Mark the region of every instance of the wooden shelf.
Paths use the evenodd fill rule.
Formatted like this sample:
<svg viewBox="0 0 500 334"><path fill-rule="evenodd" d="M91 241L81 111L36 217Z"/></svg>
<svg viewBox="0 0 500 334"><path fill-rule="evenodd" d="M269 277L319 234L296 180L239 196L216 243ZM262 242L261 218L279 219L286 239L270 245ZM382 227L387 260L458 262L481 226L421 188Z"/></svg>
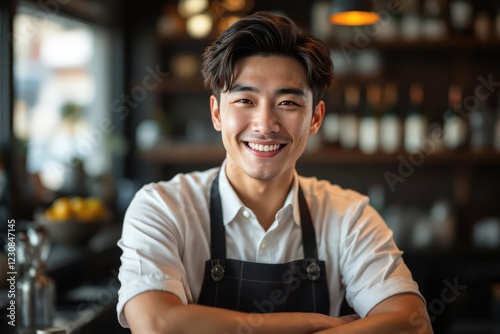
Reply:
<svg viewBox="0 0 500 334"><path fill-rule="evenodd" d="M424 163L439 164L474 164L487 163L500 164L500 152L495 152L492 150L487 150L479 152L475 152L467 150L455 151L445 151L435 152L428 154L421 152L413 154L405 151L401 151L396 153L389 153L377 152L373 154L365 154L358 150L346 150L338 148L333 148L325 147L313 152L306 152L299 161L300 163L315 164L399 164L403 161L416 161L416 164Z"/></svg>
<svg viewBox="0 0 500 334"><path fill-rule="evenodd" d="M426 39L408 40L398 39L385 41L374 39L367 44L366 48L373 48L382 50L399 51L435 51L440 50L444 51L453 50L478 50L500 49L500 39L493 38L483 41L478 40L472 37L463 37L451 36L443 40L434 40ZM328 40L327 44L330 48L335 49L341 48L341 44L337 41L332 40ZM355 43L348 41L344 42L348 45L356 47Z"/></svg>
<svg viewBox="0 0 500 334"><path fill-rule="evenodd" d="M298 162L300 164L373 164L399 164L403 161L420 161L425 158L421 164L462 164L466 165L485 164L500 164L500 153L489 150L481 152L474 152L466 150L460 151L448 151L438 152L428 155L412 154L404 151L389 154L385 153L377 153L369 155L363 153L358 150L346 150L338 148L323 147L315 151L309 152L305 152ZM225 152L222 146L211 144L192 144L188 143L176 144L169 143L160 145L152 150L142 151L139 154L142 159L154 164L167 164L174 165L208 163L217 163L222 162L225 157Z"/></svg>

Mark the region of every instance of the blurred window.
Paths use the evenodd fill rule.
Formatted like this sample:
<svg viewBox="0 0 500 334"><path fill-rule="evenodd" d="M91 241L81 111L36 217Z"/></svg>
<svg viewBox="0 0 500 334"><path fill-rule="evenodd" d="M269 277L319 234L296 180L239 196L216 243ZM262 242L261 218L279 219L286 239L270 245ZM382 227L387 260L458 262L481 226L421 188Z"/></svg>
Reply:
<svg viewBox="0 0 500 334"><path fill-rule="evenodd" d="M83 167L87 175L98 176L107 172L111 167L110 157L106 152L106 136L112 130L109 109L110 98L109 71L107 66L109 38L104 28L54 13L42 12L41 8L21 6L18 10L14 19L13 41L14 45L14 136L26 159L26 169L29 174L38 175L42 186L51 191L61 191L75 170Z"/></svg>

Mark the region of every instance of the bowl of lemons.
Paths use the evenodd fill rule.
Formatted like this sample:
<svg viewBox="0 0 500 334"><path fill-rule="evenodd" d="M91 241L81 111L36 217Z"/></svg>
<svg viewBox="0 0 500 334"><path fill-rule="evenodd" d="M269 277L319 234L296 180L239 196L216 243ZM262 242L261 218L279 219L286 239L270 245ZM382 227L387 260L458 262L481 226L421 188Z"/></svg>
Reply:
<svg viewBox="0 0 500 334"><path fill-rule="evenodd" d="M70 197L65 196L57 198L50 207L37 216L36 221L47 230L49 237L56 243L70 245L79 245L86 244L102 227L110 219L110 215L102 201L95 197L82 197L78 196Z"/></svg>

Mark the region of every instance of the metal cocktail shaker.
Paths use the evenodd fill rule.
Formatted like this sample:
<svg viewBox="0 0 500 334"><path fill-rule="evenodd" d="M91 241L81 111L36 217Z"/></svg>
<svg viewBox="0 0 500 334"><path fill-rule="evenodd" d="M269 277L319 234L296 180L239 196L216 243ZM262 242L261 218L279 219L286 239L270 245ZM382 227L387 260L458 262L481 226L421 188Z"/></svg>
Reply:
<svg viewBox="0 0 500 334"><path fill-rule="evenodd" d="M30 229L27 234L19 234L19 240L23 245L25 259L28 267L24 274L18 282L18 294L19 326L23 328L29 328L33 329L52 326L55 314L55 304L56 298L55 283L45 272L45 265L42 259L43 255L47 248L47 240L45 231L38 229Z"/></svg>

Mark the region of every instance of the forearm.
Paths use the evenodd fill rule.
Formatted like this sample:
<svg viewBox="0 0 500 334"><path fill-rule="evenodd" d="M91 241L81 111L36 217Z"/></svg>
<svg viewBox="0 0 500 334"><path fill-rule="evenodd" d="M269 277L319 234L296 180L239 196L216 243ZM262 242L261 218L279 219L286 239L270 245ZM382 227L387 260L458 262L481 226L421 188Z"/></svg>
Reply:
<svg viewBox="0 0 500 334"><path fill-rule="evenodd" d="M186 306L182 306L172 312L171 316L176 319L175 327L171 332L176 333L245 333L262 334L267 333L278 334L282 333L287 334L307 334L333 327L335 319L318 314L300 313L269 313L265 314L255 313L245 313L212 307L208 307L197 305L190 305Z"/></svg>
<svg viewBox="0 0 500 334"><path fill-rule="evenodd" d="M224 309L193 304L187 305L182 304L176 296L167 293L149 292L138 295L125 304L125 314L133 334L202 333L206 334L215 333L250 333L257 334L262 333L283 334L307 334L323 330L344 324L346 320L313 313L273 313L267 314L238 312Z"/></svg>
<svg viewBox="0 0 500 334"><path fill-rule="evenodd" d="M371 316L343 325L333 328L316 332L315 334L356 334L360 333L365 334L379 334L396 333L419 334L430 334L432 331L430 324L426 318L414 318L411 316L394 313L385 313Z"/></svg>
<svg viewBox="0 0 500 334"><path fill-rule="evenodd" d="M371 334L404 333L411 334L429 334L433 333L429 317L424 304L418 296L410 294L403 294L391 297L382 302L371 310L367 317L333 328L316 332L315 334L335 334L339 333L346 334L358 334L356 333Z"/></svg>

